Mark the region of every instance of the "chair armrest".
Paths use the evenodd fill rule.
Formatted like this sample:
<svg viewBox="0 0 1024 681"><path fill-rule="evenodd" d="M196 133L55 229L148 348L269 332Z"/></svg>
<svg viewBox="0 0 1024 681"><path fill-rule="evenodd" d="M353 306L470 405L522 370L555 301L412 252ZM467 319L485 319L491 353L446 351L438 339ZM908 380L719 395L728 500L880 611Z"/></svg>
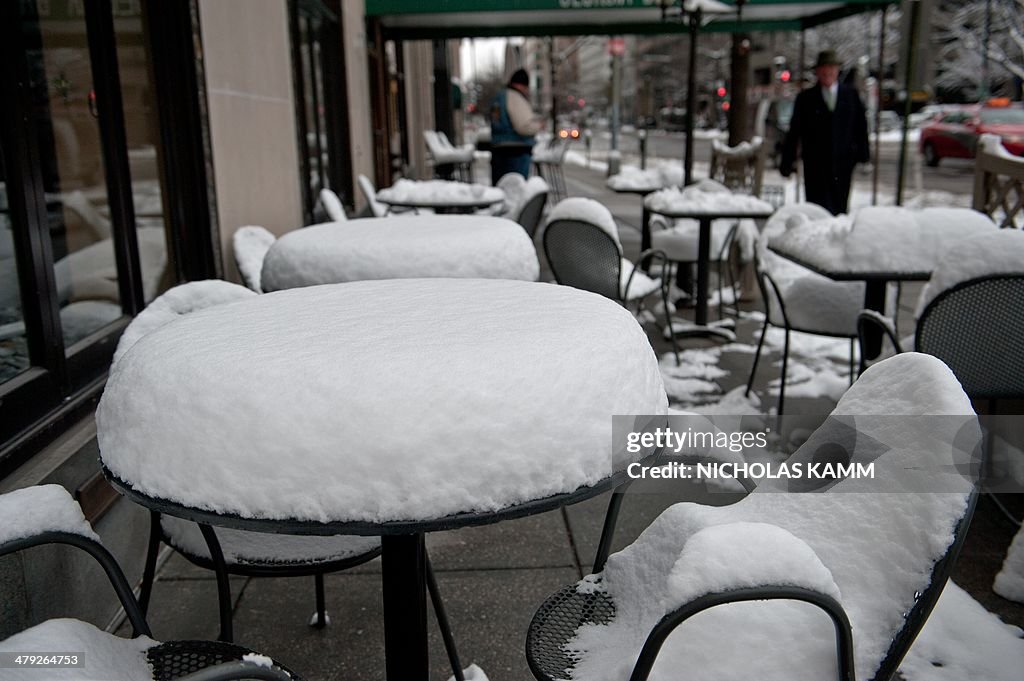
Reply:
<svg viewBox="0 0 1024 681"><path fill-rule="evenodd" d="M782 528L770 524L753 522L737 522L703 528L689 537L668 577L669 598L680 605L663 617L647 637L630 681L645 681L664 640L681 623L700 612L722 604L756 600L799 600L815 605L829 614L835 625L839 660L839 678L843 681L853 681L852 634L848 618L838 600L840 592L829 571L807 543Z"/></svg>
<svg viewBox="0 0 1024 681"><path fill-rule="evenodd" d="M91 555L101 566L112 585L136 635L152 636L144 618L130 586L112 554L101 544L99 538L86 520L79 505L64 488L58 485L44 485L20 489L0 496L0 556L43 545L56 543L74 546Z"/></svg>
<svg viewBox="0 0 1024 681"><path fill-rule="evenodd" d="M858 314L857 323L857 333L860 357L859 373L863 373L867 366L866 346L868 329L872 327L880 328L893 345L896 355L904 352L896 331L894 320L874 310L865 309Z"/></svg>
<svg viewBox="0 0 1024 681"><path fill-rule="evenodd" d="M291 675L276 666L269 667L248 661L233 661L206 668L180 678L179 681L292 681Z"/></svg>
<svg viewBox="0 0 1024 681"><path fill-rule="evenodd" d="M663 250L655 249L647 249L641 253L637 260L633 265L632 270L627 278L625 285L619 293L623 303L626 301L626 295L630 289L634 277L637 271L640 267L638 263L642 263L648 258L661 260L663 264L663 273L666 272L669 262L667 255ZM661 280L662 288L666 290L668 277L662 275Z"/></svg>

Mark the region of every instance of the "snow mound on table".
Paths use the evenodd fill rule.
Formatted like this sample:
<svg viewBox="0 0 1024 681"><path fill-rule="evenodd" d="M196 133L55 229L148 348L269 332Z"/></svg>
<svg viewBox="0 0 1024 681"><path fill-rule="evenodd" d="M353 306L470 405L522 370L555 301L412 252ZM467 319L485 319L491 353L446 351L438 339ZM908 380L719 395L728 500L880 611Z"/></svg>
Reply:
<svg viewBox="0 0 1024 681"><path fill-rule="evenodd" d="M6 681L93 681L99 679L151 679L153 671L146 660L145 651L158 643L144 636L131 639L119 637L104 632L92 625L78 620L61 618L49 620L17 634L0 643L0 652L45 653L52 654L56 651L85 651L85 667L69 668L48 668L44 670L28 667L3 669L2 678Z"/></svg>
<svg viewBox="0 0 1024 681"><path fill-rule="evenodd" d="M85 518L81 508L64 487L54 484L49 484L15 490L0 496L0 544L52 531L57 531L80 535L98 541L99 538Z"/></svg>
<svg viewBox="0 0 1024 681"><path fill-rule="evenodd" d="M1024 604L1024 529L1020 529L1016 534L1009 548L1001 569L996 576L993 586L993 591L1003 597Z"/></svg>
<svg viewBox="0 0 1024 681"><path fill-rule="evenodd" d="M442 180L419 181L400 179L391 187L380 190L377 194L378 199L385 202L404 204L410 203L443 204L471 203L483 201L501 202L505 195L497 187Z"/></svg>
<svg viewBox="0 0 1024 681"><path fill-rule="evenodd" d="M534 245L521 226L508 219L487 216L457 215L422 215L406 217L351 220L341 230L333 223L313 226L288 233L272 245L263 264L262 281L265 291L365 280L423 278L463 278L537 280L539 276L539 263Z"/></svg>
<svg viewBox="0 0 1024 681"><path fill-rule="evenodd" d="M645 205L651 210L657 212L680 212L685 211L714 213L719 212L742 213L759 213L771 211L772 205L755 197L742 194L734 194L727 191L709 191L698 184L681 190L674 187L665 188L650 195L645 199Z"/></svg>
<svg viewBox="0 0 1024 681"><path fill-rule="evenodd" d="M571 197L560 201L550 212L547 219L546 225L559 220L568 220L582 222L597 226L609 235L615 242L621 254L622 246L619 238L617 225L610 211L602 204L594 199L579 197Z"/></svg>
<svg viewBox="0 0 1024 681"><path fill-rule="evenodd" d="M747 159L756 154L760 149L763 143L763 137L755 136L752 140L740 142L737 146L730 146L720 139L713 139L711 143L713 149L716 154L730 159Z"/></svg>
<svg viewBox="0 0 1024 681"><path fill-rule="evenodd" d="M254 291L220 279L185 283L170 289L153 301L138 315L132 321L122 335L112 361L115 363L143 337L182 316L211 307L223 305L251 298L257 295Z"/></svg>
<svg viewBox="0 0 1024 681"><path fill-rule="evenodd" d="M276 239L274 235L263 227L255 226L244 226L235 231L233 238L233 247L238 270L245 283L249 288L258 293L262 293L260 275L264 259L269 249Z"/></svg>
<svg viewBox="0 0 1024 681"><path fill-rule="evenodd" d="M678 186L683 184L683 169L679 163L672 163L642 170L635 166L624 166L619 173L608 178L606 184L609 188L619 191L657 189L669 186Z"/></svg>
<svg viewBox="0 0 1024 681"><path fill-rule="evenodd" d="M972 210L957 208L940 208L917 210L887 206L860 209L854 216L845 215L820 219L804 219L794 216L786 221L786 230L767 236L771 243L800 260L822 269L831 271L904 273L930 270L942 253L961 240L971 239L995 230L995 224Z"/></svg>
<svg viewBox="0 0 1024 681"><path fill-rule="evenodd" d="M611 556L597 586L615 602L616 614L607 625L583 625L567 648L581 657L570 678L598 680L627 678L650 631L661 618L683 604L676 591L691 578L708 589L722 588L714 574L700 575L707 563L728 564L742 548L726 548L724 536L698 543L702 555L687 563L681 558L696 553L690 544L708 529L742 523L741 527L719 532L755 533L753 523L771 523L806 545L816 560L777 533L743 541L763 545L750 578L765 583L780 577L789 585L795 572L804 581L832 594L821 566L828 569L853 628L857 679L871 679L919 593L929 585L933 563L945 554L972 490L969 481L960 479L958 491L918 494L880 485L884 491L872 493L882 477L897 476L905 467L941 469L953 463L949 447L938 447L935 439L909 419L902 430L870 432L890 449L876 460L876 480L843 480L825 494L760 493L761 487L736 504L718 508L683 502L664 511L631 546ZM736 603L708 610L678 628L663 647L650 678L658 680L675 678L679 668L687 668L689 678L700 680L746 678L800 680L831 678L835 673L835 635L831 619L821 610L797 601ZM849 391L845 408L867 406L866 414L930 414L964 406L964 410L949 413L971 415L970 406L951 373L935 358L910 353L873 365ZM770 550L775 541L786 548ZM696 595L683 587L683 597ZM593 579L582 587L594 590ZM945 397L959 392L961 399Z"/></svg>
<svg viewBox="0 0 1024 681"><path fill-rule="evenodd" d="M364 282L284 291L185 316L145 337L113 367L96 416L101 457L112 472L144 493L207 509L250 517L369 521L430 519L464 511L490 511L597 483L639 456L612 450L612 414L663 414L668 404L655 356L643 331L628 311L607 298L568 287L514 281L422 279Z"/></svg>
<svg viewBox="0 0 1024 681"><path fill-rule="evenodd" d="M986 681L1019 681L1024 663L1024 632L1018 627L1005 624L983 607L954 582L948 582L930 617L899 668L900 673L906 681L962 681L966 679L982 679Z"/></svg>
<svg viewBox="0 0 1024 681"><path fill-rule="evenodd" d="M931 278L922 291L915 312L915 317L919 317L931 301L941 293L961 283L977 278L994 275L1024 275L1024 232L1016 229L993 229L972 238L959 241L939 261Z"/></svg>

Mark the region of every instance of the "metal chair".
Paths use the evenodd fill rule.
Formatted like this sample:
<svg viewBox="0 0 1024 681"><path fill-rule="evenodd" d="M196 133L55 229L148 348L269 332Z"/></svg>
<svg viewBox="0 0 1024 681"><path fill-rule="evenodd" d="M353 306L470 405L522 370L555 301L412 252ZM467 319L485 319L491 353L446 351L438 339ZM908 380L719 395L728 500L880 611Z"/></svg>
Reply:
<svg viewBox="0 0 1024 681"><path fill-rule="evenodd" d="M763 679L801 679L801 668L834 669L840 681L862 678L884 681L894 678L900 663L938 601L963 545L977 499L973 480L964 477L941 494L919 493L920 478L898 477L908 467L932 466L935 471L954 464L954 455L931 446L923 431L936 423L905 419L906 427L897 432L888 426L857 428L850 461L874 461L877 468L888 472L886 494L872 494L872 485L856 480L841 480L827 491L807 494L752 493L730 506L708 507L686 502L669 508L631 547L611 557L595 574L550 596L536 612L527 634L527 657L532 673L541 681L570 678L596 654L587 670L608 661L604 651L610 648L621 662L622 680L646 681L669 635L676 631L672 646L686 646L708 621L686 623L693 616L725 604L758 602L757 608L792 607L764 601L801 601L824 612L835 631L835 652L824 646L795 651L780 643L776 649L779 657L764 665ZM911 415L954 412L964 419L946 419L950 436L972 426L970 447L976 446L981 436L968 401L949 370L932 357L904 355L870 368L842 399L832 415L884 417L883 407L868 415L874 396L886 396L910 382L923 398ZM716 610L714 627L727 639L759 626L750 605ZM614 594L640 588L663 591L672 604L650 611L617 602ZM878 549L872 567L853 559L867 542ZM707 652L710 663L732 661L726 645ZM705 561L717 565L713 585L701 583ZM818 454L813 445L797 451L789 461L806 461ZM722 539L751 538L770 536L748 548ZM701 543L703 551L686 553L690 541L709 538L716 533L714 542ZM684 596L674 596L666 582L689 585ZM794 620L817 629L826 618ZM876 436L885 444L899 443L878 455ZM803 581L797 575L813 570L818 579ZM887 484L894 479L906 482L903 492ZM786 630L795 639L804 635L803 628ZM788 561L786 568L771 568L780 558ZM861 642L873 640L889 641L887 646ZM855 414L844 411L844 403L854 405ZM931 540L930 536L950 537L948 542ZM586 647L578 636L586 627ZM752 562L767 569L751 572ZM770 638L776 631L756 632ZM933 472L935 482L946 473ZM907 535L905 543L890 539ZM798 554L799 570L791 564ZM902 577L890 582L891 573ZM714 646L718 639L703 642Z"/></svg>
<svg viewBox="0 0 1024 681"><path fill-rule="evenodd" d="M513 215L509 216L521 225L533 240L541 222L544 209L548 197L549 189L545 182L539 178L532 178L526 184L521 204Z"/></svg>
<svg viewBox="0 0 1024 681"><path fill-rule="evenodd" d="M128 640L101 631L92 625L76 620L49 620L0 643L0 651L25 652L26 641L35 638L53 644L53 637L70 629L110 640L102 652L85 650L87 665L93 659L122 668L150 666L152 674L129 681L227 681L251 679L266 681L301 681L300 677L276 661L268 668L242 658L254 651L230 643L203 641L174 641L156 644L142 651L140 646L122 645ZM151 637L151 631L126 579L115 559L102 544L85 519L79 506L65 489L55 484L22 489L0 496L0 525L7 527L25 526L28 515L36 515L39 520L29 521L26 531L5 532L0 544L0 556L49 544L69 545L85 552L98 562L109 580L132 627L132 637ZM82 667L82 680L97 678L87 667Z"/></svg>
<svg viewBox="0 0 1024 681"><path fill-rule="evenodd" d="M791 332L795 331L850 340L850 380L853 381L857 330L857 317L863 305L865 285L861 282L837 282L777 256L767 250L766 240L785 225L788 219L826 219L832 216L817 204L802 203L784 206L769 219L759 240L755 253L755 265L758 283L765 309L765 317L745 393L749 397L756 373L768 328L774 326L785 329L782 369L777 414L783 415Z"/></svg>
<svg viewBox="0 0 1024 681"><path fill-rule="evenodd" d="M565 158L569 148L569 142L552 140L547 147L539 150L534 153L533 165L537 175L543 178L550 186L554 201L560 201L567 198L567 188L565 182L563 168Z"/></svg>
<svg viewBox="0 0 1024 681"><path fill-rule="evenodd" d="M367 201L373 217L384 217L388 215L390 211L388 207L376 200L376 190L372 181L362 173L357 176L357 182Z"/></svg>
<svg viewBox="0 0 1024 681"><path fill-rule="evenodd" d="M564 200L553 209L543 233L543 243L545 254L557 283L593 292L614 300L627 307L630 302L636 302L641 306L645 297L660 290L665 319L671 335L676 362L679 362L678 346L672 326L668 297L667 280L653 280L647 277L638 266L623 257L620 243L610 230L615 230L614 219L606 208L592 199L575 198ZM659 257L667 268L668 262L663 252L651 249L640 254L639 260ZM581 217L588 214L595 218L595 223Z"/></svg>

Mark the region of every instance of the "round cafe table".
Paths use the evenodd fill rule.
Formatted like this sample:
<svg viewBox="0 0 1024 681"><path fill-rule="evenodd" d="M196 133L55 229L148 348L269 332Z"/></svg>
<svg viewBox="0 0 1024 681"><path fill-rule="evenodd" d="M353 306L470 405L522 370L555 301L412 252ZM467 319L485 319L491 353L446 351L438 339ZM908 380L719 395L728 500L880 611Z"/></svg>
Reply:
<svg viewBox="0 0 1024 681"><path fill-rule="evenodd" d="M398 180L393 186L378 191L376 197L379 202L386 204L393 208L402 208L415 210L428 209L438 213L472 213L502 203L505 199L504 191L497 187L444 180L412 181L414 180Z"/></svg>
<svg viewBox="0 0 1024 681"><path fill-rule="evenodd" d="M613 414L665 415L667 402L655 356L644 333L624 308L600 296L568 287L503 280L420 279L359 282L254 295L183 315L138 338L115 362L97 413L98 439L105 474L121 493L148 508L208 525L263 532L317 535L354 534L382 536L382 572L387 678L391 681L426 681L428 671L424 533L535 514L589 498L618 484L630 462L647 458L649 452L630 453L613 436Z"/></svg>
<svg viewBox="0 0 1024 681"><path fill-rule="evenodd" d="M539 265L535 248L529 236L520 225L508 219L486 216L419 215L410 216L358 219L340 223L327 223L289 232L273 243L264 258L261 277L262 289L267 292L297 287L375 279L428 278L437 277L538 280Z"/></svg>

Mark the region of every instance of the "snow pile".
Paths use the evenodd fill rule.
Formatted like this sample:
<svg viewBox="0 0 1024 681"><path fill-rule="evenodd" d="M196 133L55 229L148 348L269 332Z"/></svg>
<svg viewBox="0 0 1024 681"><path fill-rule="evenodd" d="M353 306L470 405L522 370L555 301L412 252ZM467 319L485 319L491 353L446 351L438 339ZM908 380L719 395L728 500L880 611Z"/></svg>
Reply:
<svg viewBox="0 0 1024 681"><path fill-rule="evenodd" d="M502 190L505 196L503 208L501 212L501 216L511 216L517 214L522 203L526 185L526 179L518 173L513 172L504 174L497 182L496 187Z"/></svg>
<svg viewBox="0 0 1024 681"><path fill-rule="evenodd" d="M1003 597L1024 604L1024 528L1017 532L1004 560L1001 570L996 576L993 586L993 591Z"/></svg>
<svg viewBox="0 0 1024 681"><path fill-rule="evenodd" d="M330 219L336 222L346 222L348 218L338 195L332 190L324 187L320 192L320 200L326 212Z"/></svg>
<svg viewBox="0 0 1024 681"><path fill-rule="evenodd" d="M931 278L921 293L914 316L918 318L931 301L942 292L968 280L993 275L1015 275L1024 276L1024 233L1016 229L996 229L985 231L971 238L959 241L945 252L937 262Z"/></svg>
<svg viewBox="0 0 1024 681"><path fill-rule="evenodd" d="M632 165L623 166L619 173L608 178L606 182L607 186L616 191L651 191L670 186L680 186L683 182L683 170L679 163L666 163L644 170Z"/></svg>
<svg viewBox="0 0 1024 681"><path fill-rule="evenodd" d="M265 291L363 280L431 277L512 279L535 281L539 276L539 265L534 245L521 226L510 220L490 216L454 215L423 215L419 216L351 220L342 230L332 223L312 226L286 234L272 245L263 263L262 282Z"/></svg>
<svg viewBox="0 0 1024 681"><path fill-rule="evenodd" d="M662 213L727 213L737 215L750 214L754 215L769 214L773 211L772 205L753 196L717 191L707 191L698 184L681 190L673 187L663 189L648 196L645 200L645 205L652 211Z"/></svg>
<svg viewBox="0 0 1024 681"><path fill-rule="evenodd" d="M84 667L57 667L41 669L28 666L3 669L2 678L6 681L89 681L100 679L152 679L153 671L146 660L145 651L158 643L145 636L129 639L106 633L92 625L78 620L61 618L49 620L0 642L0 652L11 653L46 653L52 655L57 651L70 651L85 652Z"/></svg>
<svg viewBox="0 0 1024 681"><path fill-rule="evenodd" d="M216 533L228 565L258 562L322 562L342 560L372 551L380 546L380 538L350 535L324 536L305 536L242 531L225 528L217 528ZM210 560L208 547L197 524L163 514L161 518L162 526L172 545L188 554Z"/></svg>
<svg viewBox="0 0 1024 681"><path fill-rule="evenodd" d="M1002 145L1002 139L998 134L987 133L980 136L978 144L981 150L988 154L999 156L1000 158L1011 161L1016 165L1024 167L1024 158L1012 154Z"/></svg>
<svg viewBox="0 0 1024 681"><path fill-rule="evenodd" d="M82 536L98 541L100 540L85 518L79 506L64 487L54 484L49 484L20 489L0 495L0 544L5 544L14 540L25 538L51 531L65 532Z"/></svg>
<svg viewBox="0 0 1024 681"><path fill-rule="evenodd" d="M467 681L489 681L488 677L483 669L474 663L463 670L463 678ZM448 681L454 681L454 675L449 677Z"/></svg>
<svg viewBox="0 0 1024 681"><path fill-rule="evenodd" d="M401 205L418 205L441 206L467 204L471 205L499 203L505 198L500 189L483 185L441 180L419 181L400 179L391 187L380 190L377 194L377 199L386 203Z"/></svg>
<svg viewBox="0 0 1024 681"><path fill-rule="evenodd" d="M640 455L612 450L612 414L663 414L668 405L656 360L643 330L622 306L601 296L559 285L491 280L421 279L360 282L283 291L184 316L144 337L114 365L97 413L98 442L104 464L141 492L197 507L249 517L376 522L435 518L458 512L490 511L596 483Z"/></svg>
<svg viewBox="0 0 1024 681"><path fill-rule="evenodd" d="M242 656L243 661L262 667L270 669L273 668L274 664L273 660L267 656L255 653L247 653Z"/></svg>
<svg viewBox="0 0 1024 681"><path fill-rule="evenodd" d="M955 583L948 582L929 619L900 666L899 671L906 681L962 681L966 679L982 679L986 681L1019 681L1024 663L1024 632L1018 627L1006 624L990 613Z"/></svg>
<svg viewBox="0 0 1024 681"><path fill-rule="evenodd" d="M276 239L274 235L263 227L255 226L244 226L235 231L233 238L233 247L236 263L240 274L246 286L257 293L262 293L261 282L261 270L266 254Z"/></svg>
<svg viewBox="0 0 1024 681"><path fill-rule="evenodd" d="M182 316L196 311L252 298L258 294L242 286L221 280L208 280L183 284L170 289L148 305L142 312L133 319L122 335L113 358L114 364L123 356L143 337Z"/></svg>
<svg viewBox="0 0 1024 681"><path fill-rule="evenodd" d="M847 273L854 276L883 273L920 275L932 271L941 254L956 242L994 230L995 226L990 220L971 210L959 208L934 208L915 212L899 207L876 207L861 210L852 217L844 216L820 220L793 221L785 232L768 237L770 247L822 271Z"/></svg>
<svg viewBox="0 0 1024 681"><path fill-rule="evenodd" d="M711 143L712 148L715 154L731 160L740 159L749 159L760 151L764 139L760 137L755 137L749 141L744 141L735 146L729 146L720 139L713 139Z"/></svg>
<svg viewBox="0 0 1024 681"><path fill-rule="evenodd" d="M854 629L855 661L859 679L871 678L919 593L928 586L933 564L946 552L971 490L969 481L937 471L949 489L958 484L956 493L908 494L900 484L904 467L938 469L954 464L948 448L937 447L934 434L915 431L911 419L895 425L891 418L888 425L874 428L869 435L890 449L875 461L875 480L847 479L822 494L753 493L735 504L718 508L683 502L667 509L631 546L610 557L601 582L588 581L582 588L604 590L616 604L615 618L606 625L583 625L567 648L580 658L570 678L601 680L627 678L648 633L662 617L699 593L755 583L801 584L839 597ZM672 679L682 667L694 678L822 679L835 675L835 633L828 615L808 604L786 601L741 603L717 607L684 624L665 643L650 678ZM949 370L933 357L910 353L871 366L840 402L834 414L971 414L970 403ZM759 536L755 522L775 525L781 531ZM743 577L733 576L732 563L748 565ZM721 535L701 534L714 527Z"/></svg>

